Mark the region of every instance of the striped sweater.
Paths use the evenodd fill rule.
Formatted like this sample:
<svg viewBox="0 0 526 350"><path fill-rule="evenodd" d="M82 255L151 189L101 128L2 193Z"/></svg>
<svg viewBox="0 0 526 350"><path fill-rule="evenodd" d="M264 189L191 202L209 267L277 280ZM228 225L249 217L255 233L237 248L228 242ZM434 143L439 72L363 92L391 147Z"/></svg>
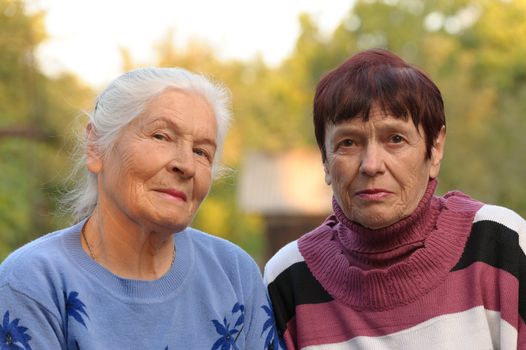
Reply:
<svg viewBox="0 0 526 350"><path fill-rule="evenodd" d="M443 197L432 196L436 186L431 185L413 215L386 229L371 231L347 220L337 203L333 201L334 214L316 229L282 248L265 266L265 278L274 308L277 323L289 350L298 349L431 350L446 349L451 350L526 349L526 221L512 211L502 207L487 205L477 202L459 192L449 193Z"/></svg>

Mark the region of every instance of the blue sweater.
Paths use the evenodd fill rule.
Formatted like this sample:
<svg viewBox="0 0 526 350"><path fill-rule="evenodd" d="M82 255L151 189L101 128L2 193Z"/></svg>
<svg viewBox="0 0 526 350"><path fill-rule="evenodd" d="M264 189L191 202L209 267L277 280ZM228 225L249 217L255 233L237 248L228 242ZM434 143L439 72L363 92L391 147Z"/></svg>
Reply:
<svg viewBox="0 0 526 350"><path fill-rule="evenodd" d="M113 274L87 256L80 245L80 224L46 235L15 251L0 266L0 349L139 349L143 350L190 349L279 349L273 318L258 267L243 250L229 242L190 228L174 235L177 252L175 263L166 275L156 281L143 281L124 279Z"/></svg>

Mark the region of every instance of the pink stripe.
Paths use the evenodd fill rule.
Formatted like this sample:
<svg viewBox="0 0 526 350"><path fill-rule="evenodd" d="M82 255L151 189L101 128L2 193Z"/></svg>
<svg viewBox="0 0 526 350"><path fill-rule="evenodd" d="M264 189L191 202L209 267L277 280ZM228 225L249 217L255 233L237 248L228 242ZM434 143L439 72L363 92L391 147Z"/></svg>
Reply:
<svg viewBox="0 0 526 350"><path fill-rule="evenodd" d="M449 274L445 282L426 295L408 305L389 310L375 311L357 311L335 301L319 304L300 305L296 307L296 317L289 321L285 338L290 342L294 339L300 339L299 347L288 344L289 348L301 348L307 346L334 343L346 341L358 336L382 336L410 328L432 318L437 316L465 311L477 306L483 305L486 310L501 311L501 317L514 327L518 327L517 323L520 318L518 314L518 282L516 278L507 272L493 267L484 263L477 262L467 268ZM300 324L296 324L297 319L301 320Z"/></svg>

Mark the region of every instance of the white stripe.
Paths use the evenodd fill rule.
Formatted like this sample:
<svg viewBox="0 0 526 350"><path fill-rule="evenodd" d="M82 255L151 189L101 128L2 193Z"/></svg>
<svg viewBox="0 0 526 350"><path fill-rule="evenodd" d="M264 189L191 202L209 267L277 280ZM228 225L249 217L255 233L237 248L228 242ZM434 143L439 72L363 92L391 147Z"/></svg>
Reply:
<svg viewBox="0 0 526 350"><path fill-rule="evenodd" d="M287 268L295 263L299 262L304 261L303 257L300 253L298 248L297 241L294 241L289 243L280 249L267 263L264 270L264 280L266 285L270 284L277 276Z"/></svg>
<svg viewBox="0 0 526 350"><path fill-rule="evenodd" d="M302 348L302 350L413 350L491 350L495 349L504 350L517 350L517 331L508 323L500 318L500 313L495 311L488 311L481 306L463 312L439 316L411 328L382 337L357 337L346 342L323 345L315 345Z"/></svg>
<svg viewBox="0 0 526 350"><path fill-rule="evenodd" d="M526 221L519 215L515 212L509 209L500 206L490 205L485 205L476 213L475 217L474 222L483 221L491 221L499 223L518 233L519 237L519 244L523 252L526 254Z"/></svg>

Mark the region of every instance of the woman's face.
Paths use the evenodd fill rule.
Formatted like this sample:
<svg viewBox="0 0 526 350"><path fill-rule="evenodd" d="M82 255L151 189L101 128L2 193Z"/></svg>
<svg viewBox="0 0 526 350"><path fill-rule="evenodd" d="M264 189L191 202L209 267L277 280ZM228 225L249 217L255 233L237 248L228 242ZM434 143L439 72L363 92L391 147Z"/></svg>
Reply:
<svg viewBox="0 0 526 350"><path fill-rule="evenodd" d="M410 117L407 121L385 114L381 109L374 107L367 122L358 117L335 125L327 124L325 144L327 155L327 160L324 165L327 183L332 186L335 198L345 214L349 219L371 229L379 229L390 225L410 215L416 208L426 189L429 179L438 176L445 138L445 128L442 129L432 150L431 159L426 159L426 147L423 131L416 128Z"/></svg>
<svg viewBox="0 0 526 350"><path fill-rule="evenodd" d="M215 155L217 130L216 121L212 109L200 96L177 90L167 90L148 104L144 112L124 128L113 147L105 157L100 157L96 152L88 151L88 169L98 175L99 196L97 205L107 216L126 224L132 224L174 231L180 231L189 225L200 204L206 196L211 185L212 163Z"/></svg>

